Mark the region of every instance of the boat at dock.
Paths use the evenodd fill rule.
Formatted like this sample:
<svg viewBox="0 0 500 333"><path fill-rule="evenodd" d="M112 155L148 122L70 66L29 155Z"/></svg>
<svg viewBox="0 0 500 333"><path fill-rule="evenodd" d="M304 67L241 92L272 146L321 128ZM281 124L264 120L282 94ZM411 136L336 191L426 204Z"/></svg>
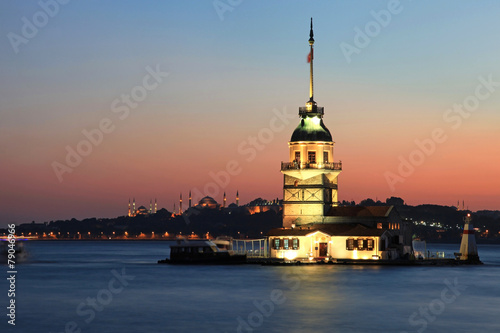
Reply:
<svg viewBox="0 0 500 333"><path fill-rule="evenodd" d="M246 263L246 254L237 254L232 251L230 247L231 242L227 240L183 240L178 240L176 244L170 245L170 258L159 260L158 263L179 264L210 264L221 265L242 264Z"/></svg>

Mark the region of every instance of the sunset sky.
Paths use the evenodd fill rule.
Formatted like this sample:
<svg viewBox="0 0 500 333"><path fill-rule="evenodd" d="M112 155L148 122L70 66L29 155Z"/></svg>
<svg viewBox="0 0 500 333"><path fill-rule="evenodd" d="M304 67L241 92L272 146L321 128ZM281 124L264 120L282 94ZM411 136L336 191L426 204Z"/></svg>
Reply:
<svg viewBox="0 0 500 333"><path fill-rule="evenodd" d="M493 1L342 1L70 1L64 5L51 0L40 1L47 4L45 11L38 1L1 1L0 6L0 81L0 224L91 217L114 217L126 214L129 197L146 206L157 197L159 207L171 210L181 191L187 205L188 190L211 195L221 203L224 190L230 203L239 189L241 204L258 197L268 199L283 198L280 162L288 160L288 141L299 121L298 110L308 99L309 68L307 61L310 16L314 18L315 48L315 101L326 109L324 120L335 140L335 160L344 162L339 179L339 200L380 199L398 195L411 205L430 203L454 206L460 199L472 210L500 209L500 42L500 2ZM81 157L67 160L68 150L85 152ZM90 146L84 132L95 135Z"/></svg>

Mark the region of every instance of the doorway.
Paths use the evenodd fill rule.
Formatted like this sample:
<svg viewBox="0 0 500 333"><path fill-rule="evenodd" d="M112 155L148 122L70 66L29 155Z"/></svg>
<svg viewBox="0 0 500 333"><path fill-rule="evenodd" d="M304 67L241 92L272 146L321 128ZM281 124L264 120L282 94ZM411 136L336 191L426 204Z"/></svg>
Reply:
<svg viewBox="0 0 500 333"><path fill-rule="evenodd" d="M326 257L328 252L328 243L319 243L319 257Z"/></svg>

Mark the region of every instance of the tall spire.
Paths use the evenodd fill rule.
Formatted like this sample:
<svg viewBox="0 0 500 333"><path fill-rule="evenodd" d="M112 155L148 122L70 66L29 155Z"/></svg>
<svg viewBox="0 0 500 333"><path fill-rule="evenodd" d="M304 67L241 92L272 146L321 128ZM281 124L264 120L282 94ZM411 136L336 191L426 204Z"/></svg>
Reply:
<svg viewBox="0 0 500 333"><path fill-rule="evenodd" d="M314 40L313 35L314 37L313 30L313 21L311 16L310 32L310 36L309 40L310 50L309 58L308 58L310 65L310 98L309 102L310 102L314 103L314 99L313 78L313 60L314 56L313 51Z"/></svg>
<svg viewBox="0 0 500 333"><path fill-rule="evenodd" d="M191 208L192 200L191 189L189 192L189 208Z"/></svg>
<svg viewBox="0 0 500 333"><path fill-rule="evenodd" d="M182 214L183 213L182 208L182 193L180 193L179 208L179 214Z"/></svg>

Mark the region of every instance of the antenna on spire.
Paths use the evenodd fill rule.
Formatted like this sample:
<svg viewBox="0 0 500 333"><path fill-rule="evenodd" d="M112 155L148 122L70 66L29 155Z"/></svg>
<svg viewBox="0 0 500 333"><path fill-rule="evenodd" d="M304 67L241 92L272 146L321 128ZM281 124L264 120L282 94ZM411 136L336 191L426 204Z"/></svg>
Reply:
<svg viewBox="0 0 500 333"><path fill-rule="evenodd" d="M314 97L313 99L314 94L313 87L313 57L314 59L313 50L314 40L313 35L314 37L313 30L313 20L311 16L310 33L309 43L310 47L310 53L308 58L310 65L310 98L309 102L310 102L314 103Z"/></svg>
<svg viewBox="0 0 500 333"><path fill-rule="evenodd" d="M314 40L313 35L314 37L313 30L313 20L311 16L310 32L310 37L309 41L312 45L314 42Z"/></svg>

